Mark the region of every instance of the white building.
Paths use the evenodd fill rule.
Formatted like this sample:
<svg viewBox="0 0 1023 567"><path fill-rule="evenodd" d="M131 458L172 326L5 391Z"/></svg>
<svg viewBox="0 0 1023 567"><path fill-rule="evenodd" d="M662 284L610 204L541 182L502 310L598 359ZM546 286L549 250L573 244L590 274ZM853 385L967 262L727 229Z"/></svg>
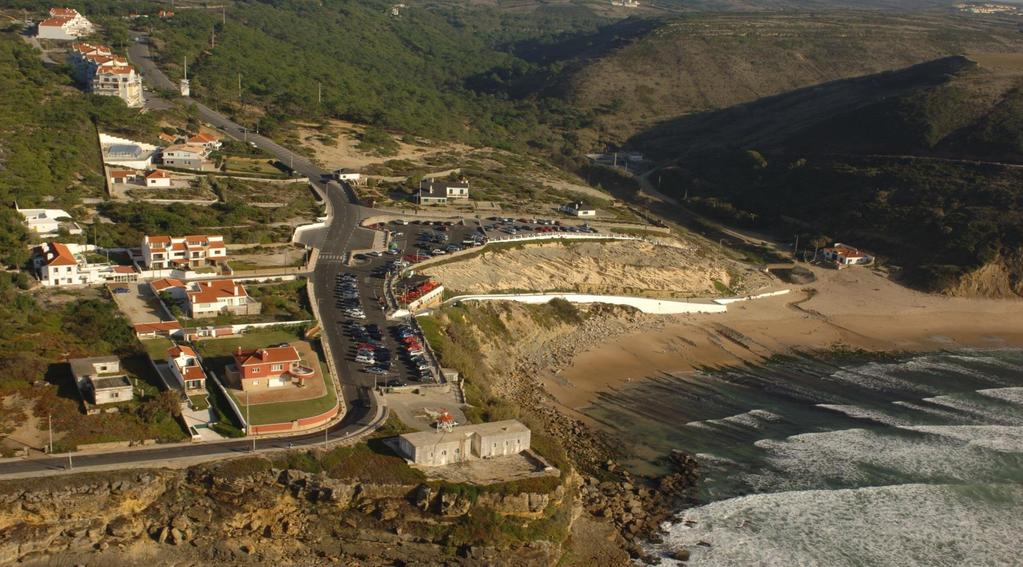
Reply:
<svg viewBox="0 0 1023 567"><path fill-rule="evenodd" d="M138 281L138 273L132 266L120 266L103 263L89 264L85 258L82 248L77 245L67 245L57 242L48 242L36 248L33 255L33 267L40 282L46 286L92 285L108 283L123 283Z"/></svg>
<svg viewBox="0 0 1023 567"><path fill-rule="evenodd" d="M365 180L360 173L349 169L339 169L334 171L334 176L338 181L347 182L356 185L364 184Z"/></svg>
<svg viewBox="0 0 1023 567"><path fill-rule="evenodd" d="M854 247L840 243L835 243L834 247L825 248L821 251L825 260L832 262L839 266L858 265L867 265L872 263L874 258Z"/></svg>
<svg viewBox="0 0 1023 567"><path fill-rule="evenodd" d="M201 144L174 144L163 149L162 154L162 163L166 166L200 170L205 167L210 150L205 146Z"/></svg>
<svg viewBox="0 0 1023 567"><path fill-rule="evenodd" d="M172 185L171 175L165 171L157 169L146 173L144 177L146 187L150 188L171 187Z"/></svg>
<svg viewBox="0 0 1023 567"><path fill-rule="evenodd" d="M72 40L89 35L95 31L93 24L75 10L71 8L50 8L49 17L38 24L37 37L41 39L64 40Z"/></svg>
<svg viewBox="0 0 1023 567"><path fill-rule="evenodd" d="M452 200L469 200L469 183L467 179L463 178L459 183L449 183L432 180L424 180L420 182L419 190L416 197L416 202L421 205L440 204L446 204Z"/></svg>
<svg viewBox="0 0 1023 567"><path fill-rule="evenodd" d="M596 210L585 205L581 202L571 202L560 207L560 211L571 216L582 217L596 217Z"/></svg>
<svg viewBox="0 0 1023 567"><path fill-rule="evenodd" d="M69 234L76 235L83 233L81 227L72 221L71 217L66 211L58 209L25 209L17 208L17 211L24 217L27 229L33 233L41 235L52 235L58 233L62 226L67 230Z"/></svg>
<svg viewBox="0 0 1023 567"><path fill-rule="evenodd" d="M151 168L153 156L157 149L157 146L100 133L99 137L104 164L139 170L147 170Z"/></svg>
<svg viewBox="0 0 1023 567"><path fill-rule="evenodd" d="M181 383L187 395L205 391L205 385L206 375L194 350L187 346L177 345L167 350L167 358L171 370Z"/></svg>
<svg viewBox="0 0 1023 567"><path fill-rule="evenodd" d="M193 318L202 318L215 317L222 314L247 315L256 315L260 313L262 304L249 296L244 286L229 279L207 280L191 283L186 293L189 315Z"/></svg>
<svg viewBox="0 0 1023 567"><path fill-rule="evenodd" d="M150 269L181 268L191 268L217 265L227 260L227 252L223 237L219 235L197 235L181 237L159 236L150 236L146 235L143 240L141 247L144 265Z"/></svg>
<svg viewBox="0 0 1023 567"><path fill-rule="evenodd" d="M96 357L73 359L69 360L75 383L85 401L96 405L129 401L133 399L133 385L127 376L121 371L119 359L115 356L100 356Z"/></svg>
<svg viewBox="0 0 1023 567"><path fill-rule="evenodd" d="M515 455L530 449L531 431L516 419L495 422L403 434L398 437L399 450L411 463L426 466L439 466L476 459L485 459Z"/></svg>
<svg viewBox="0 0 1023 567"><path fill-rule="evenodd" d="M114 55L109 47L85 43L74 43L68 58L75 78L93 94L119 97L130 107L136 108L144 105L142 78L123 56Z"/></svg>

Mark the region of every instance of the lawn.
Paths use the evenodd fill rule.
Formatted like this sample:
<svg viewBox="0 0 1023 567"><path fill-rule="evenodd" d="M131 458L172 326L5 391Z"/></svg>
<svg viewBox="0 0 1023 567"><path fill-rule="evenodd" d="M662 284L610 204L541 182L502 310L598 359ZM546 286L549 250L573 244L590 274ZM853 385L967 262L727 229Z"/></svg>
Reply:
<svg viewBox="0 0 1023 567"><path fill-rule="evenodd" d="M229 339L211 339L198 342L197 347L208 369L214 372L223 380L225 367L232 362L232 354L238 346L247 349L301 340L299 334L282 330L264 330ZM322 397L310 400L272 404L253 405L249 410L249 418L253 424L279 423L322 413L333 407L337 400L334 386L326 365L320 361L321 371L324 378L327 393ZM232 391L232 396L244 414L246 410L244 396Z"/></svg>
<svg viewBox="0 0 1023 567"><path fill-rule="evenodd" d="M160 337L156 338L143 340L141 342L147 353L155 362L160 362L166 360L167 356L167 350L173 347L174 343L170 339Z"/></svg>
<svg viewBox="0 0 1023 567"><path fill-rule="evenodd" d="M253 405L247 409L244 394L230 389L229 393L238 405L244 415L248 411L249 421L254 425L288 422L301 418L322 414L335 406L337 398L331 377L325 364L321 363L320 367L326 386L327 394L317 399L280 403Z"/></svg>
<svg viewBox="0 0 1023 567"><path fill-rule="evenodd" d="M214 317L195 319L184 317L179 319L182 325L189 328L235 324L304 321L315 319L310 311L305 279L300 278L291 281L266 284L257 284L246 285L247 293L263 306L259 315L244 315L222 314Z"/></svg>
<svg viewBox="0 0 1023 567"><path fill-rule="evenodd" d="M226 156L225 163L224 171L231 173L239 173L254 174L264 176L282 176L283 172L274 165L274 160L257 158L247 158L232 156Z"/></svg>

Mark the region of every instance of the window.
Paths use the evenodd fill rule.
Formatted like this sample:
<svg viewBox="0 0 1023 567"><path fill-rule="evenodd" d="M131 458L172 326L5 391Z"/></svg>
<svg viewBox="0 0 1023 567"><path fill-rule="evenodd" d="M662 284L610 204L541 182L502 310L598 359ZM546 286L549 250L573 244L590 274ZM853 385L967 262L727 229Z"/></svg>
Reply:
<svg viewBox="0 0 1023 567"><path fill-rule="evenodd" d="M283 369L283 364L274 364L271 366L271 370L274 371L282 371Z"/></svg>
<svg viewBox="0 0 1023 567"><path fill-rule="evenodd" d="M252 368L251 371L254 374L258 374L261 372L261 368L257 366Z"/></svg>
<svg viewBox="0 0 1023 567"><path fill-rule="evenodd" d="M111 392L110 395L111 398L119 398L119 392L114 391L116 392Z"/></svg>

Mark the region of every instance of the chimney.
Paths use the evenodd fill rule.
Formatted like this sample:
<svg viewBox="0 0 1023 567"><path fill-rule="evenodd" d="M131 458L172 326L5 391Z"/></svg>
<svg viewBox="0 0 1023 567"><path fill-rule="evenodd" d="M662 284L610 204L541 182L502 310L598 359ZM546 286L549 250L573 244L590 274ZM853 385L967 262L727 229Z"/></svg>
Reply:
<svg viewBox="0 0 1023 567"><path fill-rule="evenodd" d="M240 345L236 347L236 355L240 356L242 353L242 348Z"/></svg>
<svg viewBox="0 0 1023 567"><path fill-rule="evenodd" d="M233 295L238 296L239 294L239 287L236 283L233 288L234 289L233 294Z"/></svg>

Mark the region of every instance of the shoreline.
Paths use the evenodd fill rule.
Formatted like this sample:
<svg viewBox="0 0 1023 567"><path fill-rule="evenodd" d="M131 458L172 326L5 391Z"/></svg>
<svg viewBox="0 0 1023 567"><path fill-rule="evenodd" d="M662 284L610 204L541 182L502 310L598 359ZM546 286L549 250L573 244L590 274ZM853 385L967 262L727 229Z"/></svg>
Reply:
<svg viewBox="0 0 1023 567"><path fill-rule="evenodd" d="M568 364L556 371L538 376L558 409L593 426L601 427L586 416L585 409L597 395L612 392L657 375L693 372L700 369L763 363L773 356L798 353L858 351L869 353L921 353L960 349L1023 348L1023 300L998 300L930 295L904 288L866 269L833 270L813 268L818 280L805 286L793 286L791 295L730 305L726 314L672 316L672 320L656 329L636 331L592 345L576 354Z"/></svg>

